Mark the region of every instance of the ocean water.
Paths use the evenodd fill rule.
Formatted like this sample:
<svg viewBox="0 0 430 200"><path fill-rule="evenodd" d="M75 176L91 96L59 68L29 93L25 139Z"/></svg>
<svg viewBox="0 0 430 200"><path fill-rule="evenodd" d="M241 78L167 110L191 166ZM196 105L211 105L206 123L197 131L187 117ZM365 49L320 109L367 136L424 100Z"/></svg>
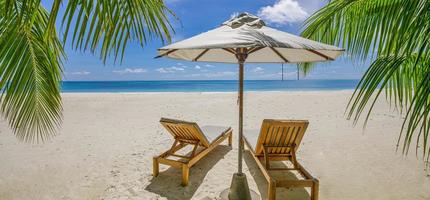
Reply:
<svg viewBox="0 0 430 200"><path fill-rule="evenodd" d="M238 81L230 80L220 80L196 81L191 81L64 81L62 84L62 92L70 93L77 92L159 92L233 92L237 91L238 85ZM309 91L332 90L339 90L354 89L358 83L358 80L283 80L246 80L244 85L245 91Z"/></svg>

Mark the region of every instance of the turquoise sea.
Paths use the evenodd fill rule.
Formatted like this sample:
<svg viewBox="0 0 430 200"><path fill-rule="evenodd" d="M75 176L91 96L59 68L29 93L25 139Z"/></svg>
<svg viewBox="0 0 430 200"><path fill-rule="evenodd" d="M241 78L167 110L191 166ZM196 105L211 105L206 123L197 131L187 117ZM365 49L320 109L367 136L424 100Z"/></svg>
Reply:
<svg viewBox="0 0 430 200"><path fill-rule="evenodd" d="M233 80L229 80L185 81L181 81L176 81L64 81L62 84L62 92L70 93L77 92L158 92L236 92L238 87L238 82ZM308 91L331 90L339 90L354 89L358 83L358 80L283 80L247 80L244 85L245 91Z"/></svg>

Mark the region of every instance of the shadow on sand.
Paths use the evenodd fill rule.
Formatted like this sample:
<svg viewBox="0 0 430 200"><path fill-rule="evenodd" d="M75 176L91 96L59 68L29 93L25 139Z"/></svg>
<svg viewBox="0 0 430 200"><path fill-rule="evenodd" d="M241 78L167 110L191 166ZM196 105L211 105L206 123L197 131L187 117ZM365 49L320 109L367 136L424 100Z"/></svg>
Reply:
<svg viewBox="0 0 430 200"><path fill-rule="evenodd" d="M181 186L182 174L181 170L176 168L170 167L164 171L160 171L158 177L154 177L149 185L144 189L157 194L168 199L191 199L198 188L201 184L203 180L206 175L216 163L226 155L232 148L226 145L220 145L211 152L190 169L189 184L188 186L184 187Z"/></svg>
<svg viewBox="0 0 430 200"><path fill-rule="evenodd" d="M254 180L256 183L259 191L258 191L261 195L261 199L267 199L268 184L266 180L254 160L250 151L245 151L243 155L244 155L244 159ZM309 191L303 188L292 188L288 189L284 188L276 188L276 199L302 200L310 199L310 195ZM299 180L296 174L289 171L280 171L276 172L270 172L271 176L282 179L295 180ZM287 167L286 163L282 162L271 161L271 165L274 167Z"/></svg>

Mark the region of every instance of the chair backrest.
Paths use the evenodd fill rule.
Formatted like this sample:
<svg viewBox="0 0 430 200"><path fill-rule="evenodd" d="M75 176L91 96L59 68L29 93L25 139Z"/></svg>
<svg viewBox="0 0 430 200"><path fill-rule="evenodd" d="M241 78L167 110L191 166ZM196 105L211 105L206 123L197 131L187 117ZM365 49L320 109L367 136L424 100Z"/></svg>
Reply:
<svg viewBox="0 0 430 200"><path fill-rule="evenodd" d="M195 122L189 122L180 120L164 118L160 118L160 122L168 131L174 138L179 140L193 142L199 142L200 145L205 147L209 147L209 144L210 145L208 140L199 127Z"/></svg>
<svg viewBox="0 0 430 200"><path fill-rule="evenodd" d="M263 121L258 140L256 146L256 154L262 154L263 152L264 146L269 146L267 153L272 154L290 154L293 147L295 152L299 146L305 132L308 126L309 122L306 120L281 120L265 119Z"/></svg>

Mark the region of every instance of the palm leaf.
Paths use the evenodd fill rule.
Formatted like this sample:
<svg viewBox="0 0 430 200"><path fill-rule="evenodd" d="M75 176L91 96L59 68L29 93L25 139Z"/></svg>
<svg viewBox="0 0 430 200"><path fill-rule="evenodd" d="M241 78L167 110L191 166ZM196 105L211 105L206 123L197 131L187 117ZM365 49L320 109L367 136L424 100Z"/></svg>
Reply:
<svg viewBox="0 0 430 200"><path fill-rule="evenodd" d="M126 46L131 41L137 41L143 47L146 42L154 37L161 38L164 42L164 38L170 41L172 28L168 20L168 13L173 16L171 11L166 8L162 0L99 0L95 1L91 0L77 0L68 2L63 20L64 32L65 33L64 42L68 41L68 35L71 34L71 41L73 48L85 51L89 50L93 53L100 49L101 60L106 61L107 57L111 54L116 58L120 56L122 61Z"/></svg>
<svg viewBox="0 0 430 200"><path fill-rule="evenodd" d="M84 51L88 49L92 52L100 51L101 57L105 62L108 56L113 55L115 59L119 56L123 57L127 44L132 41L137 41L143 46L151 39L155 37L170 41L170 33L172 29L168 20L169 15L174 16L164 5L162 0L79 0L67 2L65 15L58 17L62 1L55 0L49 13L41 4L41 0L0 0L0 89L1 93L0 102L0 111L9 123L17 137L21 140L29 142L45 141L54 135L62 122L62 109L60 87L63 61L65 57L63 46L67 41L68 35L72 34L72 47ZM60 41L55 25L57 18L62 18L64 29L63 41Z"/></svg>
<svg viewBox="0 0 430 200"><path fill-rule="evenodd" d="M414 136L417 142L416 153L421 145L423 156L427 156L427 162L430 149L428 146L430 121L429 116L429 104L430 95L428 83L430 76L430 39L427 35L430 31L430 2L426 0L333 0L306 20L302 35L309 38L344 47L348 55L354 60L361 62L370 58L372 63L357 87L348 105L349 110L346 114L356 123L366 110L365 125L375 103L384 92L390 103L401 112L406 111L406 117L399 138L399 143L403 139L403 152L407 153Z"/></svg>
<svg viewBox="0 0 430 200"><path fill-rule="evenodd" d="M298 63L297 66L300 71L301 71L304 76L306 76L311 72L313 71L316 66L314 63Z"/></svg>
<svg viewBox="0 0 430 200"><path fill-rule="evenodd" d="M59 40L54 37L47 39L43 37L48 24L48 14L39 3L35 2L29 2L25 5L26 12L10 12L7 17L1 17L0 28L0 45L2 48L0 50L0 86L2 93L0 104L0 110L2 114L8 121L18 138L25 141L42 141L47 139L54 134L60 124L62 116L61 113L62 110L60 92L61 70L61 60L63 56L63 49ZM22 11L24 4L17 3L13 10Z"/></svg>

